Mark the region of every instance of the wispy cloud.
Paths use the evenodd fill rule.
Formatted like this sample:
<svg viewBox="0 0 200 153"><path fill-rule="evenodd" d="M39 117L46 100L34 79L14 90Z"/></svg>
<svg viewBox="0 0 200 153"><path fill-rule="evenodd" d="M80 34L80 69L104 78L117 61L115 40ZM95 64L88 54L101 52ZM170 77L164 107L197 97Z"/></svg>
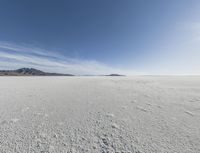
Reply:
<svg viewBox="0 0 200 153"><path fill-rule="evenodd" d="M66 73L70 73L78 75L91 74L105 74L114 73L129 74L133 74L133 72L132 71L124 70L116 68L111 67L97 61L93 60L86 60L71 58L62 55L57 53L56 51L50 51L33 46L27 45L19 45L12 43L4 42L0 42L0 69L15 69L23 67L32 67L43 70L44 71L53 72Z"/></svg>

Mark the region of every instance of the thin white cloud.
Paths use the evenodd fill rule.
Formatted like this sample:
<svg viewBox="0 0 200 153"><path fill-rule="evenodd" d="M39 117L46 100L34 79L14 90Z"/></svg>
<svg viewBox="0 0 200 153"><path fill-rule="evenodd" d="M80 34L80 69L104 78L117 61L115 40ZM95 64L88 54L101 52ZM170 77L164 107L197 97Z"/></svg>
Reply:
<svg viewBox="0 0 200 153"><path fill-rule="evenodd" d="M92 74L96 75L97 74L107 74L112 73L129 74L133 74L133 72L110 67L104 64L97 61L91 60L85 60L69 58L57 53L58 52L49 51L36 47L28 45L18 45L6 42L0 42L0 69L15 69L23 67L32 67L43 70L44 71L52 72L65 73L69 73L79 75Z"/></svg>

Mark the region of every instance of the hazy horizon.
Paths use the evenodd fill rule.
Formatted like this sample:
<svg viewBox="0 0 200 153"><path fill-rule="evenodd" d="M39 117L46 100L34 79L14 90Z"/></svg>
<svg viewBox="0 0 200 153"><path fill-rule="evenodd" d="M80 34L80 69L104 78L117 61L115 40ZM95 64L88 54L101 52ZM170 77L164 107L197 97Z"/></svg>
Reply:
<svg viewBox="0 0 200 153"><path fill-rule="evenodd" d="M153 1L137 0L112 0L108 1L104 0L99 1L89 0L82 1L78 0L72 1L66 1L62 0L56 1L19 1L3 1L0 6L0 69L16 69L24 67L30 67L42 70L47 72L68 73L78 75L85 75L87 74L96 75L116 73L130 75L200 75L200 59L199 61L200 53L200 1L196 0L171 0L167 1L151 0Z"/></svg>

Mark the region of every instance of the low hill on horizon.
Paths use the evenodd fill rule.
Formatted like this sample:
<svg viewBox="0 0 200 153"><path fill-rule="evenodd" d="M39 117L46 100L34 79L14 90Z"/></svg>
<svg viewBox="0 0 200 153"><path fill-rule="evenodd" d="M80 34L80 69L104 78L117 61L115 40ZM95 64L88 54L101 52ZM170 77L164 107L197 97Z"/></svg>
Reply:
<svg viewBox="0 0 200 153"><path fill-rule="evenodd" d="M126 75L116 74L110 74L108 75L105 76L124 76Z"/></svg>

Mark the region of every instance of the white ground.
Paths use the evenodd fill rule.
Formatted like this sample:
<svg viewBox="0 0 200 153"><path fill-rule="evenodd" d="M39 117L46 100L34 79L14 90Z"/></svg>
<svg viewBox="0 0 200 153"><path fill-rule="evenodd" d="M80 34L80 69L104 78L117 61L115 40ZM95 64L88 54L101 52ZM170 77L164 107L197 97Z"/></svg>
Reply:
<svg viewBox="0 0 200 153"><path fill-rule="evenodd" d="M87 152L94 153L172 153L200 153L200 77L167 77L140 76L136 77L0 77L0 153L29 153L44 153L51 152L62 153L66 152L73 153L83 153Z"/></svg>

